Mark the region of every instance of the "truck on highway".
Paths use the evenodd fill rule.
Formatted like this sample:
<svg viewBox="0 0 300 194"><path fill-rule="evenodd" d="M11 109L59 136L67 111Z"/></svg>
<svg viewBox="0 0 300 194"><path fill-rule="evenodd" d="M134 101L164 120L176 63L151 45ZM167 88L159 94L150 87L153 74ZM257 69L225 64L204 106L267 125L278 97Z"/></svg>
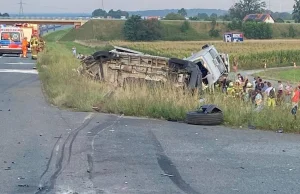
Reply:
<svg viewBox="0 0 300 194"><path fill-rule="evenodd" d="M0 43L0 56L2 56L4 54L18 54L18 55L22 54L22 40L24 37L24 33L22 28L18 27L0 27L0 38L1 36Z"/></svg>
<svg viewBox="0 0 300 194"><path fill-rule="evenodd" d="M39 34L39 26L38 24L28 23L19 23L14 25L16 27L21 27L19 28L23 29L24 35L24 37L27 37L28 42L28 46L27 46L29 51L31 50L30 46L31 36L33 35L38 36Z"/></svg>

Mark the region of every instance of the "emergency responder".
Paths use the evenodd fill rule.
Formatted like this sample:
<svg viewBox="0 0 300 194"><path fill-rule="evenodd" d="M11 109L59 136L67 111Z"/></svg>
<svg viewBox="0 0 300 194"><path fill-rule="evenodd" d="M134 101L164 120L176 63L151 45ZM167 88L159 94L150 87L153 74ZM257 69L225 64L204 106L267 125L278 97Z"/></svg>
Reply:
<svg viewBox="0 0 300 194"><path fill-rule="evenodd" d="M40 36L39 41L39 50L40 52L44 50L45 42Z"/></svg>
<svg viewBox="0 0 300 194"><path fill-rule="evenodd" d="M37 59L38 49L38 40L36 36L32 36L30 43L31 51L32 55L32 59Z"/></svg>
<svg viewBox="0 0 300 194"><path fill-rule="evenodd" d="M26 58L27 58L27 51L28 47L27 46L28 44L27 37L23 37L25 38L22 40L22 49L23 57Z"/></svg>

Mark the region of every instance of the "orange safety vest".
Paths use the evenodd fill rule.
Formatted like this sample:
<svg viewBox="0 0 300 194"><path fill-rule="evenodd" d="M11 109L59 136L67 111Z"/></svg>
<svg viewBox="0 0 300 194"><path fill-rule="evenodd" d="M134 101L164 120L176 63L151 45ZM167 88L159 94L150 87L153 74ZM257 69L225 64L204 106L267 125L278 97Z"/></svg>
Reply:
<svg viewBox="0 0 300 194"><path fill-rule="evenodd" d="M22 42L22 48L25 49L27 48L28 42L28 41L24 39Z"/></svg>

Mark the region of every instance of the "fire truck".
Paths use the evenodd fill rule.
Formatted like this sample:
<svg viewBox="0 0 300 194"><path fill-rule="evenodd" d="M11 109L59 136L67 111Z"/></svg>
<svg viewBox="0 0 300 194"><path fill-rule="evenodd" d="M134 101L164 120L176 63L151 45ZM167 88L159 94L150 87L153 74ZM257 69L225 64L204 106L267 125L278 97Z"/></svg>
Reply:
<svg viewBox="0 0 300 194"><path fill-rule="evenodd" d="M28 46L29 50L28 48L29 52L31 50L30 47L30 43L31 37L32 35L39 36L39 26L38 24L26 23L21 23L13 25L16 27L21 27L19 28L23 29L24 35L24 37L27 37L28 42Z"/></svg>
<svg viewBox="0 0 300 194"><path fill-rule="evenodd" d="M1 36L0 43L0 56L2 56L4 54L22 54L22 40L24 37L23 29L18 27L0 27L0 38Z"/></svg>

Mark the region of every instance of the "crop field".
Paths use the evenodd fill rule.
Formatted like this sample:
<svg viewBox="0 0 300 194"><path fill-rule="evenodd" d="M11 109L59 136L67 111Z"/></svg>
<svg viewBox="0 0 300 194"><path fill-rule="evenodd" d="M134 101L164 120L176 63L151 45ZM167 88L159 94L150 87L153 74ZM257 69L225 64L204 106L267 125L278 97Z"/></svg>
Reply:
<svg viewBox="0 0 300 194"><path fill-rule="evenodd" d="M265 63L267 63L268 67L291 66L295 62L300 62L300 40L283 40L247 40L243 43L227 43L220 41L190 41L174 42L170 41L158 42L136 42L114 41L110 43L113 45L122 46L141 51L147 53L161 56L183 58L188 56L195 52L199 51L204 44L211 44L215 45L219 52L228 53L231 57L231 62L235 56L238 60L240 68L247 69L263 68Z"/></svg>

